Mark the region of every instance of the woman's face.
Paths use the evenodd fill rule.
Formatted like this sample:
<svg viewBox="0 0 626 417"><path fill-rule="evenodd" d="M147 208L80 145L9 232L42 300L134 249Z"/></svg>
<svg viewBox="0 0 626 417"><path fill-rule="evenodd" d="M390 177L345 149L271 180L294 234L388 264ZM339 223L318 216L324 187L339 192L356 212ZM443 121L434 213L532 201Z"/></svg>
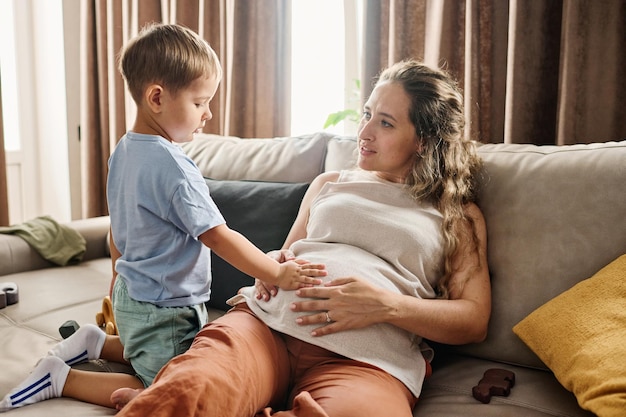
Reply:
<svg viewBox="0 0 626 417"><path fill-rule="evenodd" d="M399 83L385 82L377 84L365 105L363 113L358 130L358 166L362 169L375 172L383 179L394 182L404 182L406 177L416 158L421 146L413 125L409 118L410 100L404 89Z"/></svg>

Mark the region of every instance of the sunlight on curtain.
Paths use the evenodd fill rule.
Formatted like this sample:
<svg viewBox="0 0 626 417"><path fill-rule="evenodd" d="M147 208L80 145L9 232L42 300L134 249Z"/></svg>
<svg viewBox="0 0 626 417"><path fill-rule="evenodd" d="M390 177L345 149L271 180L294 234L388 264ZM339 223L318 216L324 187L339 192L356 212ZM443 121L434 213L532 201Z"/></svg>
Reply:
<svg viewBox="0 0 626 417"><path fill-rule="evenodd" d="M358 32L358 28L346 26L357 24L355 1L344 2L335 0L300 0L292 3L292 84L291 135L298 135L321 131L329 114L351 107L358 108L360 103L354 103L355 85L354 80L358 75L358 70L351 61L359 62L352 52L358 50L357 36L350 36ZM353 133L355 126L345 126L343 122L326 130L339 134ZM355 75L346 75L346 67L351 72ZM346 66L346 59L350 61Z"/></svg>

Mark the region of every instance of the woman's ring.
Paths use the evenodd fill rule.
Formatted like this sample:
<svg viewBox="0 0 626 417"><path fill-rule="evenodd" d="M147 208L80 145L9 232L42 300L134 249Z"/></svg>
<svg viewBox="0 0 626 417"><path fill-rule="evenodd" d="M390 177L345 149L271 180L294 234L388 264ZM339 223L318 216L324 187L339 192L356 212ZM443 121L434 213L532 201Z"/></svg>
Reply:
<svg viewBox="0 0 626 417"><path fill-rule="evenodd" d="M331 324L332 320L329 314L329 311L326 311L325 314L326 318L326 322Z"/></svg>

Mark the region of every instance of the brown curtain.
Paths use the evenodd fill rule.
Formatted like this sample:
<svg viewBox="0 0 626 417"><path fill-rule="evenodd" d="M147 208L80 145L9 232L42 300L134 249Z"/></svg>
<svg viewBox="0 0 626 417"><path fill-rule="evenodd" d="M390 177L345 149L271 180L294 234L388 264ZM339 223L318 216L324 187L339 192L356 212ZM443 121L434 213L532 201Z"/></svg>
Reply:
<svg viewBox="0 0 626 417"><path fill-rule="evenodd" d="M9 226L9 217L8 196L7 185L6 160L4 142L3 112L2 101L1 73L0 76L0 226Z"/></svg>
<svg viewBox="0 0 626 417"><path fill-rule="evenodd" d="M626 80L623 69L626 61L626 2L619 0L582 1L578 0L547 1L531 0L367 0L365 10L365 39L362 92L365 98L371 91L371 79L384 67L403 58L414 58L446 68L457 78L464 89L469 126L468 135L483 142L562 144L600 142L626 139Z"/></svg>
<svg viewBox="0 0 626 417"><path fill-rule="evenodd" d="M118 1L90 0L81 3L81 51L82 55L81 82L82 106L81 137L83 172L83 217L90 217L108 214L105 194L108 157L117 142L134 120L134 105L125 91L124 83L117 69L117 54L125 42L137 33L144 24L155 21L182 24L196 31L208 41L220 57L224 76L212 105L213 118L205 127L204 132L245 137L271 137L289 135L290 117L290 15L289 0L271 0L257 1L235 0L141 0Z"/></svg>

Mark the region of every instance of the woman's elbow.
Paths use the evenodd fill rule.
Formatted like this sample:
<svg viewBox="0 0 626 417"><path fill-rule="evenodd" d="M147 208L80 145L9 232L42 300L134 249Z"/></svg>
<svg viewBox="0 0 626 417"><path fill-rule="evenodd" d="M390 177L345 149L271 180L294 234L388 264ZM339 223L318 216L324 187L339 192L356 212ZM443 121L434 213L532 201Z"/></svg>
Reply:
<svg viewBox="0 0 626 417"><path fill-rule="evenodd" d="M473 340L469 343L480 343L486 340L488 334L487 327L486 325L484 328L481 328L476 331L474 335Z"/></svg>
<svg viewBox="0 0 626 417"><path fill-rule="evenodd" d="M466 343L479 343L485 341L487 337L488 333L489 316L478 319L475 321L471 327L470 331L468 331L468 338L470 340Z"/></svg>

